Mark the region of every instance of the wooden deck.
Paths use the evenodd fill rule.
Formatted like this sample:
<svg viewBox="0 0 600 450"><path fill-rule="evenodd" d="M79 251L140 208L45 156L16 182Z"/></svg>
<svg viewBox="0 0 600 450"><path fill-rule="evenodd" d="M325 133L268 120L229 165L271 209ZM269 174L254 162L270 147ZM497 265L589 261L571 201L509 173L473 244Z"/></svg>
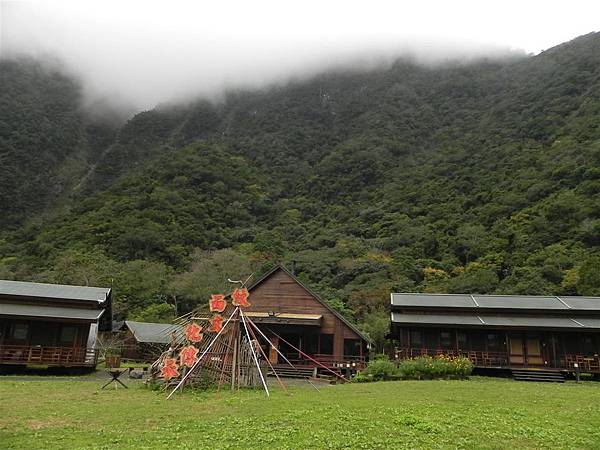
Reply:
<svg viewBox="0 0 600 450"><path fill-rule="evenodd" d="M558 356L555 364L550 361L546 364L536 366L510 363L509 354L506 352L470 351L446 349L408 348L396 348L395 359L400 360L407 359L425 355L434 356L446 355L455 357L460 356L467 357L473 364L476 368L513 368L534 367L571 371L575 371L577 366L581 372L596 373L600 373L600 355L589 356L570 354L563 354Z"/></svg>
<svg viewBox="0 0 600 450"><path fill-rule="evenodd" d="M0 345L0 365L38 365L68 367L94 367L97 363L98 354L96 349L84 348L62 347L27 346L7 345Z"/></svg>

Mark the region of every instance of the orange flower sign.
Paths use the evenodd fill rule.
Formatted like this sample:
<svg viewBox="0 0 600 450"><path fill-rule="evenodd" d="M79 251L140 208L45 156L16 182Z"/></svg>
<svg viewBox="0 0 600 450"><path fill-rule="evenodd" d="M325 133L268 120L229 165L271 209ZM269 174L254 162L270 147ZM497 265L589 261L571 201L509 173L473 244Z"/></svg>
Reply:
<svg viewBox="0 0 600 450"><path fill-rule="evenodd" d="M223 326L223 318L221 315L217 314L214 316L209 320L211 325L209 331L214 332L220 332Z"/></svg>
<svg viewBox="0 0 600 450"><path fill-rule="evenodd" d="M166 380L179 376L178 366L175 358L166 358L163 366L161 369L161 373L162 377Z"/></svg>
<svg viewBox="0 0 600 450"><path fill-rule="evenodd" d="M180 352L180 362L181 366L192 367L197 359L198 349L192 345L183 348Z"/></svg>
<svg viewBox="0 0 600 450"><path fill-rule="evenodd" d="M218 312L220 313L224 311L227 305L227 303L223 294L212 294L211 299L209 303L211 313L212 312Z"/></svg>
<svg viewBox="0 0 600 450"><path fill-rule="evenodd" d="M188 340L192 342L200 342L202 339L202 328L201 326L197 324L192 322L192 323L188 324L185 329L185 335Z"/></svg>
<svg viewBox="0 0 600 450"><path fill-rule="evenodd" d="M234 306L247 307L252 306L248 301L249 293L246 288L235 288L231 294L232 299L232 303Z"/></svg>

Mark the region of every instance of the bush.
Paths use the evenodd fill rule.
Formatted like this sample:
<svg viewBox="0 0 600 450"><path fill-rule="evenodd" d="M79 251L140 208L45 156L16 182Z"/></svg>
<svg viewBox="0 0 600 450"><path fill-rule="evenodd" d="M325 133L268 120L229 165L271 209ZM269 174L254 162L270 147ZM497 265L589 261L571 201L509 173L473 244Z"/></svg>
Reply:
<svg viewBox="0 0 600 450"><path fill-rule="evenodd" d="M473 369L473 365L469 359L465 357L450 357L443 355L434 357L428 356L423 356L402 361L397 369L402 379L423 379L446 378L464 378L470 375Z"/></svg>
<svg viewBox="0 0 600 450"><path fill-rule="evenodd" d="M471 373L473 369L473 365L469 359L465 357L452 357L442 355L434 357L425 356L404 360L397 366L394 362L388 359L384 356L380 356L369 362L366 369L355 376L354 381L359 382L363 382L387 380L396 380L400 379L409 380L449 378L452 379L462 379L468 377Z"/></svg>
<svg viewBox="0 0 600 450"><path fill-rule="evenodd" d="M378 356L367 364L367 367L362 374L373 381L385 380L389 380L395 378L398 373L398 369L394 362L390 360L384 356ZM366 381L368 380L361 379L360 381Z"/></svg>

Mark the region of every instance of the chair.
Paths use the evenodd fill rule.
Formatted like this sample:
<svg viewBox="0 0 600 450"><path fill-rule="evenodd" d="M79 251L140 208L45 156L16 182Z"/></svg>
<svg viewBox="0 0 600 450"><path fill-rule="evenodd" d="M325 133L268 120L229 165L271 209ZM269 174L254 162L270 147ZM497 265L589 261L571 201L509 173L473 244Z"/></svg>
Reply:
<svg viewBox="0 0 600 450"><path fill-rule="evenodd" d="M486 367L491 367L492 365L492 359L488 352L483 352L482 355L483 365Z"/></svg>
<svg viewBox="0 0 600 450"><path fill-rule="evenodd" d="M478 361L477 352L473 351L469 351L468 354L468 359L476 366L478 365Z"/></svg>

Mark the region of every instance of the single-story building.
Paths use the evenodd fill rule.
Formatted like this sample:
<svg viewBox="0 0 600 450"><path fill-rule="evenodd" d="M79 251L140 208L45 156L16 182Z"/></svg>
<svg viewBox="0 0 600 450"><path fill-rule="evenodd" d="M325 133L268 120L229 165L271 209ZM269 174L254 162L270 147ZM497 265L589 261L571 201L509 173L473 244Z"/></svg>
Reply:
<svg viewBox="0 0 600 450"><path fill-rule="evenodd" d="M554 296L495 295L392 293L391 298L391 338L397 342L396 357L402 359L426 354L431 355L441 354L466 356L479 368L514 369L533 368L600 373L600 297Z"/></svg>
<svg viewBox="0 0 600 450"><path fill-rule="evenodd" d="M181 326L172 324L140 322L125 320L118 330L121 338L121 358L139 361L152 362L158 358L163 351L167 349L177 335L181 333Z"/></svg>
<svg viewBox="0 0 600 450"><path fill-rule="evenodd" d="M296 365L312 367L314 363L306 355L329 367L348 367L358 368L363 366L367 355L368 339L356 326L329 305L303 283L291 272L281 265L277 265L254 283L248 287L251 306L244 311L289 361ZM272 364L284 364L285 362L275 350L265 345L265 349Z"/></svg>
<svg viewBox="0 0 600 450"><path fill-rule="evenodd" d="M111 288L88 287L0 280L0 365L32 365L74 367L95 367L97 359L96 339L99 331L110 331L112 321Z"/></svg>

